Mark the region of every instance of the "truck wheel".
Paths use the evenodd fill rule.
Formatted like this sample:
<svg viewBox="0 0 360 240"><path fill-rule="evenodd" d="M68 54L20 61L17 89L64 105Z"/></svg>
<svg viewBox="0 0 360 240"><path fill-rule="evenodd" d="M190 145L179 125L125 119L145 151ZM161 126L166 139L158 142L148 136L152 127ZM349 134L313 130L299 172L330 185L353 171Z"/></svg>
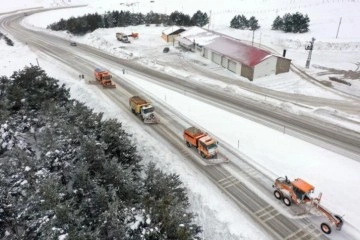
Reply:
<svg viewBox="0 0 360 240"><path fill-rule="evenodd" d="M187 141L186 140L186 144L190 149L191 146L189 142Z"/></svg>
<svg viewBox="0 0 360 240"><path fill-rule="evenodd" d="M321 223L321 230L326 234L330 234L331 233L331 229L329 225L326 223Z"/></svg>
<svg viewBox="0 0 360 240"><path fill-rule="evenodd" d="M205 158L205 154L202 152L200 153L201 157Z"/></svg>
<svg viewBox="0 0 360 240"><path fill-rule="evenodd" d="M280 191L276 190L274 192L275 199L276 197L279 201L282 197L282 193Z"/></svg>
<svg viewBox="0 0 360 240"><path fill-rule="evenodd" d="M291 206L291 199L290 201L289 197L285 197L287 196L283 197L283 201L286 206Z"/></svg>
<svg viewBox="0 0 360 240"><path fill-rule="evenodd" d="M135 110L133 109L131 109L132 113L136 114L135 113Z"/></svg>

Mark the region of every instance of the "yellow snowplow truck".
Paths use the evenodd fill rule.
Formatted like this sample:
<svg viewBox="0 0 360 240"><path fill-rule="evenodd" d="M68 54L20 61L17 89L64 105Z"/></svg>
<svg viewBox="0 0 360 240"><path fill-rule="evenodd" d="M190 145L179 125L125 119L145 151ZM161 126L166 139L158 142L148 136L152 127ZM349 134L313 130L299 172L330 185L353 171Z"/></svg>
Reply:
<svg viewBox="0 0 360 240"><path fill-rule="evenodd" d="M138 96L134 96L129 99L129 103L131 110L134 114L138 116L142 119L144 123L159 123L160 121L155 114L154 110L155 110L151 103L142 98Z"/></svg>

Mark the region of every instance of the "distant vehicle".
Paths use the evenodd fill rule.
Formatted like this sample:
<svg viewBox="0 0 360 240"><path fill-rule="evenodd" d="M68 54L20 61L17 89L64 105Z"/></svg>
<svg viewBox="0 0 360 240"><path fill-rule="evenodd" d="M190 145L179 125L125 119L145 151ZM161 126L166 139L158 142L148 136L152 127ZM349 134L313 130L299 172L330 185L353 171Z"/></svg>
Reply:
<svg viewBox="0 0 360 240"><path fill-rule="evenodd" d="M116 36L117 40L118 40L124 43L130 43L129 39L128 41L128 36L126 34L122 33L118 32L120 33L116 33Z"/></svg>
<svg viewBox="0 0 360 240"><path fill-rule="evenodd" d="M168 48L170 47L166 47L163 49L163 53L168 53L170 49Z"/></svg>
<svg viewBox="0 0 360 240"><path fill-rule="evenodd" d="M73 46L77 46L77 43L75 42L71 42L70 45Z"/></svg>

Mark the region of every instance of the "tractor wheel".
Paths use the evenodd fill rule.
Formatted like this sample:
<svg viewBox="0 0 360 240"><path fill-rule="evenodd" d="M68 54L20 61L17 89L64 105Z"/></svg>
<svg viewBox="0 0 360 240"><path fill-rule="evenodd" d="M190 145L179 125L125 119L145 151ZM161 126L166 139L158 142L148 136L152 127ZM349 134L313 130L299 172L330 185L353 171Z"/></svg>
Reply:
<svg viewBox="0 0 360 240"><path fill-rule="evenodd" d="M278 190L275 190L274 193L275 198L279 199L279 201L282 197L282 193Z"/></svg>
<svg viewBox="0 0 360 240"><path fill-rule="evenodd" d="M283 203L287 206L291 206L291 202L290 198L285 196L284 198L283 196Z"/></svg>
<svg viewBox="0 0 360 240"><path fill-rule="evenodd" d="M331 233L331 229L329 225L326 223L322 223L321 226L321 230L326 234L330 234Z"/></svg>
<svg viewBox="0 0 360 240"><path fill-rule="evenodd" d="M202 151L200 154L202 158L205 158L205 155Z"/></svg>
<svg viewBox="0 0 360 240"><path fill-rule="evenodd" d="M191 147L191 146L189 142L187 141L186 140L186 144L190 149Z"/></svg>

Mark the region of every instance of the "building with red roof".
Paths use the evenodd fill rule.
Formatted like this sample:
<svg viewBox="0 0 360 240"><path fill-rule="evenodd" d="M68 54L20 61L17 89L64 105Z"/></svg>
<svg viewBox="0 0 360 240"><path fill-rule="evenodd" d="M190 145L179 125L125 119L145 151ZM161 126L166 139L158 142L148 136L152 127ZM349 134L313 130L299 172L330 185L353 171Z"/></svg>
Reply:
<svg viewBox="0 0 360 240"><path fill-rule="evenodd" d="M218 33L197 27L193 27L188 30L181 33L177 38L179 45L192 51L200 53L204 57L221 66L252 81L257 78L277 74L288 72L290 68L291 60L281 56L276 55L270 52L244 43L237 39Z"/></svg>

